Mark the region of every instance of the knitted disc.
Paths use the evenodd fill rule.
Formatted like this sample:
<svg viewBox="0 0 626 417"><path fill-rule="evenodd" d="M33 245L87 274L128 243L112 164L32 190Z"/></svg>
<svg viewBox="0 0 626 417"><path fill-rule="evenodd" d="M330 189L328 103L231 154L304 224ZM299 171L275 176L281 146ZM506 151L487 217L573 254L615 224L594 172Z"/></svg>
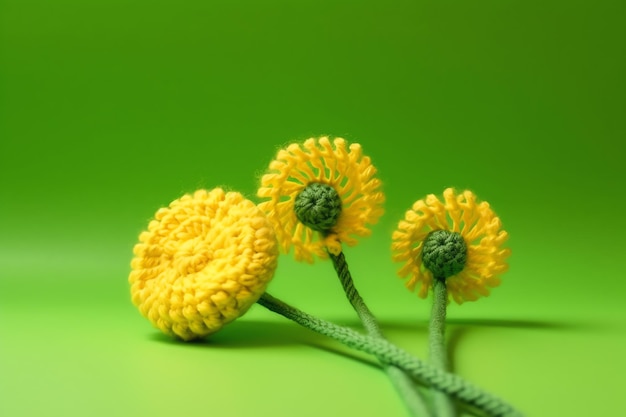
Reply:
<svg viewBox="0 0 626 417"><path fill-rule="evenodd" d="M462 236L458 233L445 230L436 230L429 233L424 241L424 246L422 250L422 259L425 267L430 270L435 278L444 279L457 274L462 271L466 263L467 257L467 246Z"/></svg>
<svg viewBox="0 0 626 417"><path fill-rule="evenodd" d="M147 231L140 234L139 243L135 245L129 280L133 302L144 316L165 333L186 340L196 339L212 333L243 314L263 293L277 266L277 245L274 232L263 213L251 202L238 193L224 191L218 188L211 191L200 190L172 202L169 207L158 210Z"/></svg>
<svg viewBox="0 0 626 417"><path fill-rule="evenodd" d="M341 213L342 205L341 199L338 193L332 186L322 183L310 183L297 195L294 205L294 209L297 217L300 222L312 229L321 232L326 232L331 230L336 223Z"/></svg>

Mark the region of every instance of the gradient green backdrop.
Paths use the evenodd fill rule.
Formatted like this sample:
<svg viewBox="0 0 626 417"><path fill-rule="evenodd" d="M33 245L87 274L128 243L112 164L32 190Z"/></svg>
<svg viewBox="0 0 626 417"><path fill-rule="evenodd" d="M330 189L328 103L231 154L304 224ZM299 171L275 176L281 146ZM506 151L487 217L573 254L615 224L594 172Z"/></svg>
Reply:
<svg viewBox="0 0 626 417"><path fill-rule="evenodd" d="M130 305L127 281L133 244L156 209L199 187L226 186L254 198L258 178L281 145L325 134L361 143L379 170L387 194L386 214L371 236L346 252L358 286L392 340L418 355L425 355L429 304L405 290L390 260L390 233L412 201L450 186L470 188L493 205L511 236L511 268L490 298L450 308L450 342L455 371L504 397L531 416L575 416L626 415L623 391L626 371L624 237L626 106L626 10L623 2L599 1L228 1L0 0L0 415L4 417L163 416L406 416L405 410L385 376L370 358L354 354L257 306L204 344L181 345L162 336ZM327 261L304 266L283 255L270 292L312 313L346 324L357 325Z"/></svg>

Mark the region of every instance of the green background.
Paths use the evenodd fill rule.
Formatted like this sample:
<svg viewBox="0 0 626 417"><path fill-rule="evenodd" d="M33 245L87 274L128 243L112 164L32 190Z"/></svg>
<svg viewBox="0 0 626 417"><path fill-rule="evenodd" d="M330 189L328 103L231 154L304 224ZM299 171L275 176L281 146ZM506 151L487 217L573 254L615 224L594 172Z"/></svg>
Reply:
<svg viewBox="0 0 626 417"><path fill-rule="evenodd" d="M405 290L390 259L390 234L413 201L448 187L469 188L491 203L511 235L511 268L491 297L449 308L449 337L455 371L505 398L531 416L626 415L623 393L625 362L624 188L626 125L626 7L621 1L262 1L54 1L0 0L0 415L8 417L221 415L230 416L404 416L407 412L373 359L352 353L257 306L203 344L176 344L154 330L130 303L127 280L133 245L155 211L184 193L203 187L225 186L254 198L259 177L282 144L328 134L361 143L378 169L387 195L386 214L370 236L345 252L357 284L390 339L419 356L425 356L429 304ZM307 311L344 324L357 325L328 262L305 265L283 255L270 292Z"/></svg>

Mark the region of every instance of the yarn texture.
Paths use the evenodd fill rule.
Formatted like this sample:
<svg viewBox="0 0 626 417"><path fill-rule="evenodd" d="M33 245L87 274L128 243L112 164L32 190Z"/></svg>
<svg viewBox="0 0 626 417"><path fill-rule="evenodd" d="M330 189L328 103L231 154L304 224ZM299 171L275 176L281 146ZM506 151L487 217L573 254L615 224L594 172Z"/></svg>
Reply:
<svg viewBox="0 0 626 417"><path fill-rule="evenodd" d="M467 258L467 246L462 236L456 232L451 232L444 230L436 230L428 234L424 242L424 246L422 252L423 263L426 269L430 270L436 279L445 279L462 271L465 265Z"/></svg>
<svg viewBox="0 0 626 417"><path fill-rule="evenodd" d="M422 298L426 297L433 283L433 272L424 265L422 253L425 247L424 242L431 232L441 230L461 234L467 249L465 264L461 271L446 278L446 284L449 297L459 304L468 301L475 301L481 296L488 296L491 288L498 286L501 282L499 276L508 269L507 259L510 255L510 249L503 247L508 238L508 233L502 229L502 223L487 202L478 202L475 195L467 190L457 194L453 188L444 190L442 202L433 193L421 200L416 201L398 225L392 236L393 260L403 264L398 273L399 277L407 278L406 287Z"/></svg>
<svg viewBox="0 0 626 417"><path fill-rule="evenodd" d="M288 253L293 247L295 258L300 261L313 262L315 257L326 259L329 252L337 254L341 251L341 244L355 245L358 237L370 236L368 225L375 224L383 213L384 195L381 191L381 182L375 177L376 171L369 157L363 155L361 146L357 144L348 144L343 138L335 138L332 142L326 137L308 139L302 144L294 143L279 151L275 160L270 163L268 172L262 176L257 195L264 200L258 205L266 214L275 228L279 244L283 252ZM306 217L298 218L295 208L297 202L299 209L305 206L307 191L302 194L307 187L318 187L311 184L323 184L333 188L341 202L341 211L330 230L321 231L311 228Z"/></svg>
<svg viewBox="0 0 626 417"><path fill-rule="evenodd" d="M457 375L439 369L423 361L400 348L379 337L366 336L348 327L340 326L313 316L291 306L267 293L258 300L259 304L309 329L332 338L351 348L373 355L383 363L389 364L400 369L417 381L431 386L444 393L481 411L487 416L498 417L523 417L522 413L498 397L469 382Z"/></svg>
<svg viewBox="0 0 626 417"><path fill-rule="evenodd" d="M298 220L308 227L319 232L330 232L335 225L341 213L341 199L335 189L331 185L320 183L311 183L304 188L297 196L295 201L294 208Z"/></svg>
<svg viewBox="0 0 626 417"><path fill-rule="evenodd" d="M359 318L369 336L380 339L386 340L376 318L367 305L355 286L353 279L343 252L338 255L329 254L333 265L346 296ZM431 417L431 414L422 395L409 374L405 373L402 369L396 366L383 362L383 367L397 391L401 397L412 416L419 417Z"/></svg>
<svg viewBox="0 0 626 417"><path fill-rule="evenodd" d="M216 188L210 191L198 190L192 195L186 195L172 202L168 207L159 209L150 223L147 231L142 232L135 247L129 278L132 300L142 314L165 333L187 341L206 336L219 330L226 324L244 314L264 292L277 266L278 249L274 231L265 216L254 203L244 198L241 194Z"/></svg>
<svg viewBox="0 0 626 417"><path fill-rule="evenodd" d="M429 355L430 363L442 370L447 371L449 370L448 358L445 339L447 300L447 295L446 280L439 278L435 278L433 285L433 302L429 326ZM436 417L454 417L457 415L454 404L450 398L443 392L434 390L432 399Z"/></svg>

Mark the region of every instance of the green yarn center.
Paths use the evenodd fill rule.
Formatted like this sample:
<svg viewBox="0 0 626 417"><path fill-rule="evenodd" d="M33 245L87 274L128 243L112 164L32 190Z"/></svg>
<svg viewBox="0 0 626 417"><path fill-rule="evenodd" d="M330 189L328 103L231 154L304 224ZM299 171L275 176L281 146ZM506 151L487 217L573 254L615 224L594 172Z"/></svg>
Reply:
<svg viewBox="0 0 626 417"><path fill-rule="evenodd" d="M457 274L463 270L467 260L467 247L463 238L459 233L442 230L436 230L429 233L425 239L422 254L422 259L425 267L431 271L435 278L444 280L449 277Z"/></svg>
<svg viewBox="0 0 626 417"><path fill-rule="evenodd" d="M295 200L294 209L298 220L311 229L321 232L329 232L336 224L342 209L342 205L340 196L332 186L322 183L310 183L298 194Z"/></svg>

